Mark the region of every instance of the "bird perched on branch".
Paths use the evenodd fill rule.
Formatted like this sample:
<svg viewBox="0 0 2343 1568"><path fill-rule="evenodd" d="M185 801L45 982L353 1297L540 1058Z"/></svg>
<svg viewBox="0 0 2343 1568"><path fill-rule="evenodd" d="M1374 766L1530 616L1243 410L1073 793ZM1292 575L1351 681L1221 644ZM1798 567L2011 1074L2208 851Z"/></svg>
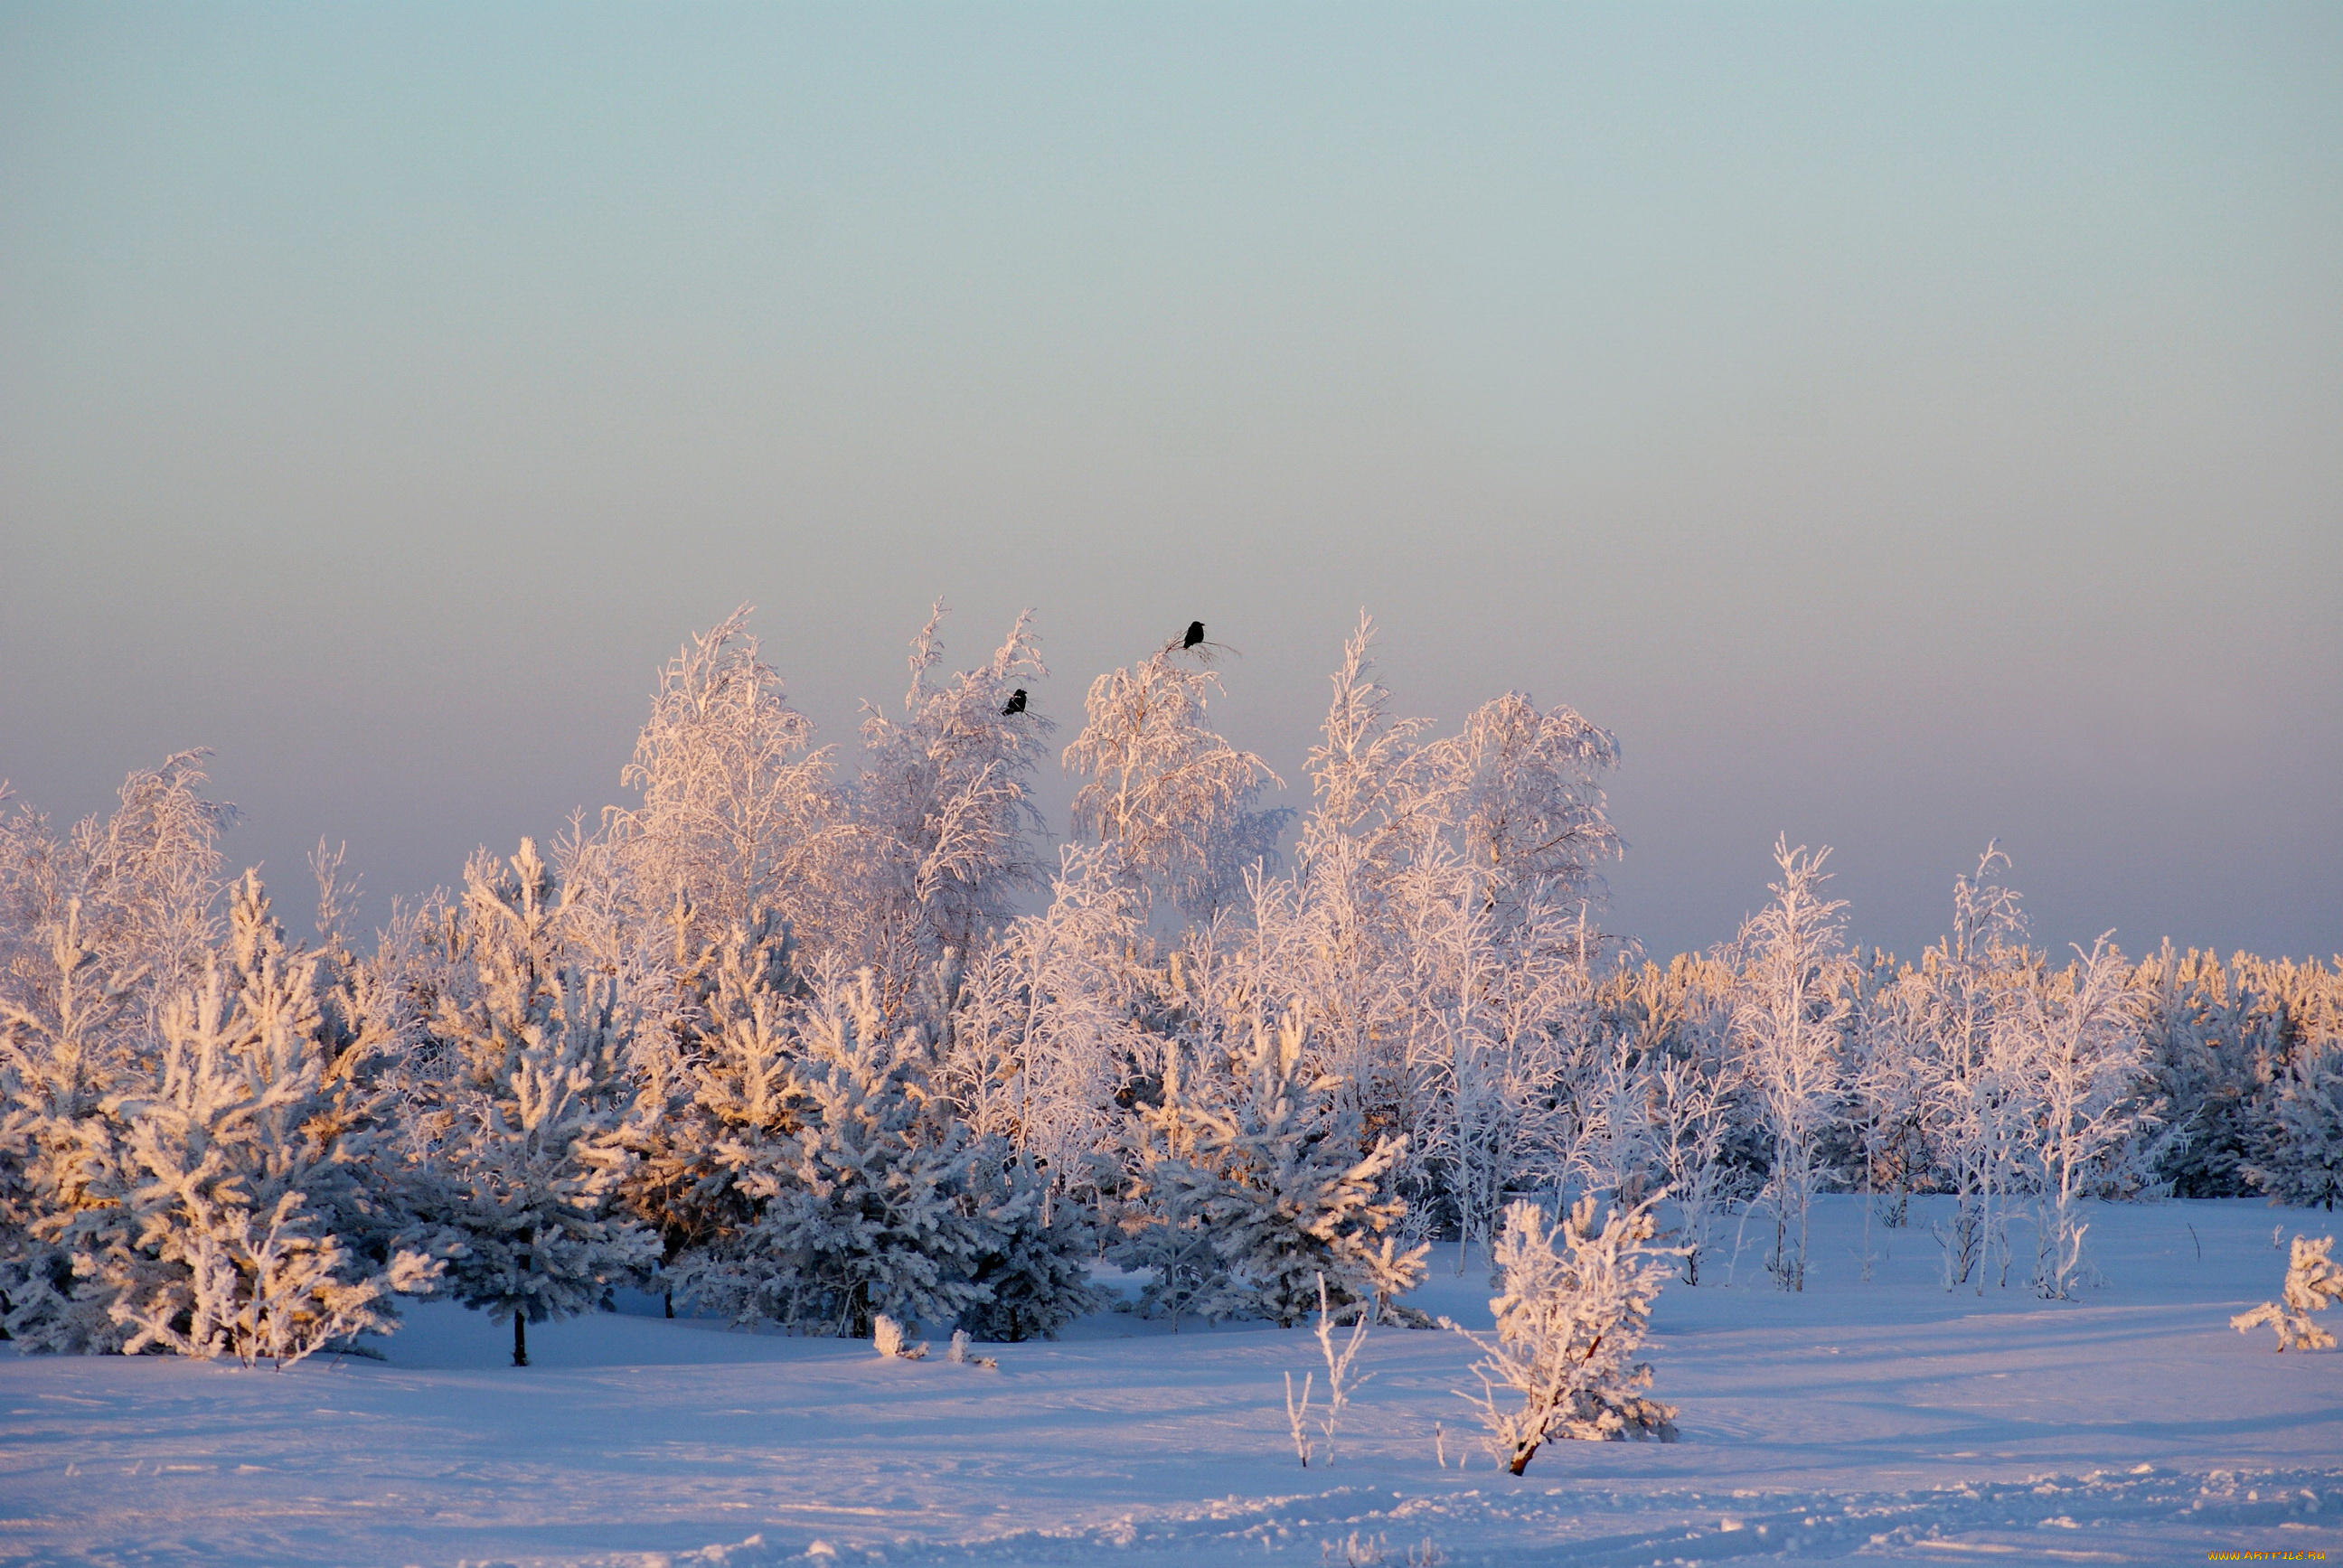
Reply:
<svg viewBox="0 0 2343 1568"><path fill-rule="evenodd" d="M1028 695L1026 689L1021 688L1014 690L1001 710L1001 716L1007 717L1026 712Z"/></svg>
<svg viewBox="0 0 2343 1568"><path fill-rule="evenodd" d="M1166 643L1163 650L1165 654L1174 651L1192 653L1198 661L1207 666L1213 663L1220 651L1237 653L1241 651L1207 638L1203 623L1198 619L1190 623L1183 636Z"/></svg>

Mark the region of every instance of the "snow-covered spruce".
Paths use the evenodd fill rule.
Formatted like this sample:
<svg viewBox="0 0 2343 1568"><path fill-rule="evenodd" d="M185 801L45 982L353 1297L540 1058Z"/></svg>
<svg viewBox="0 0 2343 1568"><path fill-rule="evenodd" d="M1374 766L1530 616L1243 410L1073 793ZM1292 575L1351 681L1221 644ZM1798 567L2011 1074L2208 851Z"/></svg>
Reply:
<svg viewBox="0 0 2343 1568"><path fill-rule="evenodd" d="M625 1138L633 1090L622 1069L625 1026L610 979L563 960L554 879L528 839L508 867L477 859L468 874L459 951L470 982L463 994L444 997L433 1027L450 1053L450 1070L420 1126L414 1237L449 1260L448 1285L459 1300L514 1326L513 1364L528 1365L525 1325L598 1307L617 1282L638 1275L658 1257L659 1237L619 1210L615 1199L631 1160Z"/></svg>
<svg viewBox="0 0 2343 1568"><path fill-rule="evenodd" d="M27 1229L45 1264L12 1282L10 1332L29 1349L158 1351L287 1366L321 1349L397 1326L388 1294L430 1291L439 1265L407 1249L371 1261L336 1223L370 1211L361 1190L377 1164L377 1105L355 1106L345 1093L353 1064L331 1060L315 985L317 960L287 946L256 876L248 873L234 892L226 950L162 1007L159 1049L141 1064L119 1063L110 1094L87 1104L86 1028L106 1014L76 1004L74 981L94 962L70 924L55 930L60 1032L31 1030L32 1015L14 1016L5 1046L13 1131L40 1159L34 1184L49 1201Z"/></svg>
<svg viewBox="0 0 2343 1568"><path fill-rule="evenodd" d="M1525 1201L1509 1206L1496 1254L1502 1292L1490 1302L1497 1322L1494 1339L1466 1333L1484 1354L1474 1369L1483 1386L1480 1395L1464 1394L1478 1407L1492 1454L1519 1476L1542 1444L1550 1440L1675 1439L1674 1410L1649 1397L1651 1367L1630 1360L1646 1335L1653 1302L1673 1271L1680 1248L1654 1244L1651 1199L1630 1208L1613 1207L1600 1230L1595 1230L1596 1198L1584 1197L1552 1228L1541 1206Z"/></svg>
<svg viewBox="0 0 2343 1568"><path fill-rule="evenodd" d="M1304 1027L1291 1014L1274 1025L1257 1018L1242 1062L1243 1090L1234 1108L1198 1111L1192 1157L1162 1161L1154 1171L1167 1212L1195 1214L1219 1263L1217 1285L1195 1303L1207 1316L1263 1316L1285 1327L1303 1321L1319 1300L1322 1279L1337 1306L1377 1312L1423 1277L1423 1248L1399 1252L1389 1232L1405 1206L1381 1192L1379 1180L1399 1157L1404 1140L1385 1136L1366 1147L1355 1118L1333 1100L1332 1082L1303 1069Z"/></svg>
<svg viewBox="0 0 2343 1568"><path fill-rule="evenodd" d="M2336 1336L2315 1322L2310 1315L2343 1299L2343 1265L2337 1264L2329 1255L2335 1238L2330 1235L2315 1242L2299 1234L2292 1240L2288 1271L2283 1285L2281 1302L2267 1302L2231 1319L2232 1326L2242 1333L2266 1322L2277 1332L2279 1352L2297 1347L2317 1349L2334 1348Z"/></svg>
<svg viewBox="0 0 2343 1568"><path fill-rule="evenodd" d="M988 1231L973 1260L970 1279L984 1294L961 1312L960 1327L980 1340L1010 1342L1054 1338L1073 1320L1104 1307L1108 1294L1090 1283L1088 1263L1099 1251L1099 1232L1088 1208L1072 1196L1057 1193L1046 1175L1010 1154L1005 1141L983 1140L972 1152L966 1189L969 1208Z"/></svg>
<svg viewBox="0 0 2343 1568"><path fill-rule="evenodd" d="M2307 1043L2271 1084L2268 1098L2272 1111L2259 1156L2242 1165L2243 1173L2278 1201L2332 1211L2343 1191L2343 1042Z"/></svg>
<svg viewBox="0 0 2343 1568"><path fill-rule="evenodd" d="M868 970L852 978L823 979L796 1028L799 1060L790 1067L795 1129L731 1167L739 1191L759 1206L753 1219L679 1262L672 1274L679 1295L743 1322L767 1320L817 1332L863 1338L881 1312L912 1323L950 1324L990 1293L970 1277L997 1231L985 1216L971 1211L966 1192L974 1151L933 1096L924 1046L916 1030L890 1033L880 1012L877 980Z"/></svg>

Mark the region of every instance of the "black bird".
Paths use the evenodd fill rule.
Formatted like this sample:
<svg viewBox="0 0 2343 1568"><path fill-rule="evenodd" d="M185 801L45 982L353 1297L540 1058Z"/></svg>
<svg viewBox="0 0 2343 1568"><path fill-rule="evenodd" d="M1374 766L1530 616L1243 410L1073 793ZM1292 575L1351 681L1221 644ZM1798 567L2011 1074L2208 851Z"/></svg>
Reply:
<svg viewBox="0 0 2343 1568"><path fill-rule="evenodd" d="M1181 646L1183 650L1194 648L1204 642L1204 626L1200 620L1191 622Z"/></svg>
<svg viewBox="0 0 2343 1568"><path fill-rule="evenodd" d="M1025 712L1027 705L1027 690L1016 688L1008 700L1001 710L1001 716L1006 717Z"/></svg>

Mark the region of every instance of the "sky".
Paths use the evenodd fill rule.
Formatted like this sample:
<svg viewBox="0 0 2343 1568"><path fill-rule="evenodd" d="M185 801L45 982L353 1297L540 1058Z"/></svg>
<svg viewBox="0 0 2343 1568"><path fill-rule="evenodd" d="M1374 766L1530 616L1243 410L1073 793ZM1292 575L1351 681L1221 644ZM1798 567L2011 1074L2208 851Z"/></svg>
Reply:
<svg viewBox="0 0 2343 1568"><path fill-rule="evenodd" d="M976 664L1031 605L1053 672L1033 699L1072 738L1087 681L1202 618L1232 656L1216 719L1295 788L1345 632L1367 608L1398 707L1448 725L1507 689L1576 709L1618 736L1612 925L1659 955L1724 940L1765 898L1774 838L1828 846L1858 940L1913 954L1944 928L1952 879L1997 837L2042 940L2336 954L2343 929L2343 6L2307 5L65 5L0 4L0 778L60 822L105 806L126 770L199 744L243 819L225 844L305 920L307 847L346 841L375 919L494 849L611 803L661 661L744 602L798 705L850 745L860 700L900 698L904 645L940 595L952 658Z"/></svg>

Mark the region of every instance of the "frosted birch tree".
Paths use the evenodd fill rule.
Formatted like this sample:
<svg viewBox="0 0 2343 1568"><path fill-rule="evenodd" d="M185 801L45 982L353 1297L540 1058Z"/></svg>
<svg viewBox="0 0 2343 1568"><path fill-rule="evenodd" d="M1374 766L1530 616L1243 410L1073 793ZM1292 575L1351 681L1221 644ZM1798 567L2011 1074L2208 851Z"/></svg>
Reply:
<svg viewBox="0 0 2343 1568"><path fill-rule="evenodd" d="M1733 1069L1719 1052L1647 1060L1641 1076L1650 1141L1662 1171L1666 1196L1676 1210L1685 1284L1698 1286L1703 1261L1711 1253L1715 1227L1734 1191L1734 1172L1725 1155L1734 1130L1733 1111L1741 1085Z"/></svg>
<svg viewBox="0 0 2343 1568"><path fill-rule="evenodd" d="M1032 779L1054 724L1029 708L1003 713L1011 687L1046 676L1030 612L1021 615L988 663L940 685L934 675L944 656L939 631L944 609L940 600L911 645L909 685L899 718L865 705L863 769L850 795L861 893L841 912L861 927L857 956L876 968L890 1003L948 950L971 960L1017 914L1019 896L1046 886L1049 869L1035 848L1046 829L1032 799Z"/></svg>
<svg viewBox="0 0 2343 1568"><path fill-rule="evenodd" d="M680 901L689 920L709 939L769 908L789 921L802 940L820 945L836 918L834 863L842 845L843 804L830 775L830 751L813 748L813 721L788 705L779 674L761 659L745 606L707 633L696 636L660 672L659 690L621 782L640 791L639 806L609 814L608 831L626 855L644 918L654 922Z"/></svg>
<svg viewBox="0 0 2343 1568"><path fill-rule="evenodd" d="M2009 1055L1993 1050L1996 1019L2033 983L2034 958L2025 945L2026 929L2016 893L1999 881L2009 863L1996 847L1988 845L1975 876L1956 878L1953 930L1924 956L1919 970L1928 1054L1921 1068L1923 1126L1930 1147L1956 1198L1956 1218L1943 1234L1946 1289L1973 1281L1981 1293L1993 1258L2009 1259L2006 1230L2016 1146L2022 1141L2023 1085L2012 1073Z"/></svg>
<svg viewBox="0 0 2343 1568"><path fill-rule="evenodd" d="M1211 670L1182 661L1177 648L1166 648L1148 658L1097 678L1085 698L1086 726L1064 753L1065 767L1082 779L1070 808L1073 833L1083 841L1113 845L1126 871L1188 919L1207 919L1241 895L1245 869L1274 859L1276 840L1291 813L1283 809L1256 809L1261 790L1283 784L1260 758L1232 747L1206 722L1209 699L1221 685Z"/></svg>
<svg viewBox="0 0 2343 1568"><path fill-rule="evenodd" d="M1020 1159L1050 1174L1053 1188L1080 1183L1084 1160L1109 1142L1119 1114L1113 1099L1144 1048L1135 1019L1141 985L1131 957L1145 938L1144 912L1107 846L1068 846L1046 910L1011 924L969 975L951 1020L951 1040L943 1064L944 1084L973 1133L1005 1138Z"/></svg>
<svg viewBox="0 0 2343 1568"><path fill-rule="evenodd" d="M1774 902L1745 922L1736 943L1742 981L1733 1025L1774 1145L1765 1196L1776 1220L1770 1269L1781 1288L1802 1292L1805 1278L1811 1200L1820 1176L1823 1137L1835 1116L1842 1086L1842 1026L1849 1011L1842 902L1823 898L1827 849L1815 855L1779 838L1774 851L1782 880L1770 885Z"/></svg>
<svg viewBox="0 0 2343 1568"><path fill-rule="evenodd" d="M2144 1086L2145 1051L2124 960L2104 936L2065 973L2027 988L1996 1018L1995 1050L2009 1063L2009 1075L2024 1085L2022 1121L2031 1128L2026 1152L2036 1193L2037 1251L2035 1287L2045 1297L2067 1299L2088 1279L2082 1201L2095 1185L2119 1182L2122 1164L2140 1151L2136 1139L2152 1117L2139 1092Z"/></svg>

